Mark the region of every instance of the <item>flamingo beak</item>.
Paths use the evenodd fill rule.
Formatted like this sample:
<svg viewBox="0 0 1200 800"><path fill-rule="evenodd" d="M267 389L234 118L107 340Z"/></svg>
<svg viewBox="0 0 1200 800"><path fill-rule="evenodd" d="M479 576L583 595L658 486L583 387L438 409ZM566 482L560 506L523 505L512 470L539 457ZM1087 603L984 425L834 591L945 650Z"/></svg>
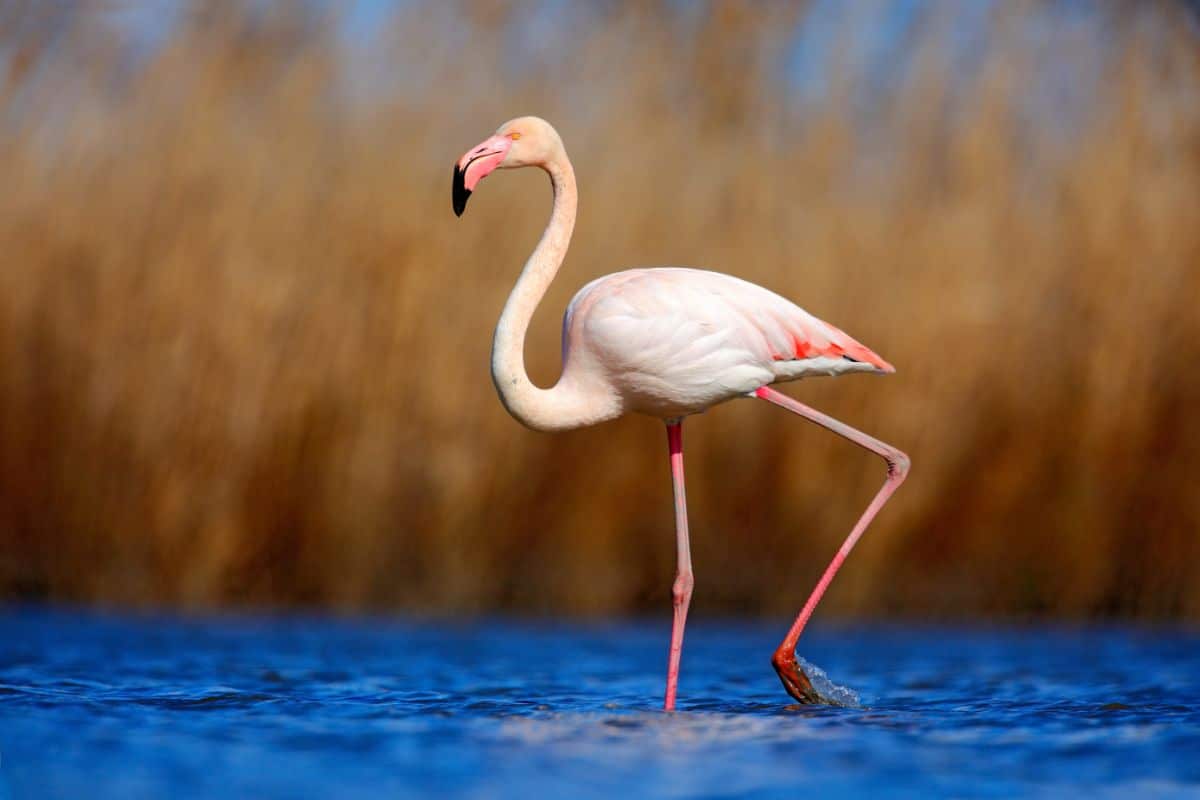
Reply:
<svg viewBox="0 0 1200 800"><path fill-rule="evenodd" d="M461 216L472 192L481 180L502 164L512 145L512 140L502 136L492 136L465 154L455 165L453 174L452 193L452 205L456 216Z"/></svg>

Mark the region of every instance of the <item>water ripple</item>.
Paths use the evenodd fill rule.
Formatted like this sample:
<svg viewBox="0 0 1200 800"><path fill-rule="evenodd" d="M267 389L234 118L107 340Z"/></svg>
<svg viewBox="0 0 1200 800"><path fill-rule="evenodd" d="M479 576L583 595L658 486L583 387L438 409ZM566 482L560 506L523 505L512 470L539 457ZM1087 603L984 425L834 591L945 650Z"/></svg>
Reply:
<svg viewBox="0 0 1200 800"><path fill-rule="evenodd" d="M16 608L0 620L0 797L378 797L590 797L779 796L785 786L817 796L986 797L1070 795L1200 797L1200 637L1187 631L1120 629L934 629L910 627L817 629L801 643L829 672L806 665L819 691L839 705L794 706L766 664L781 627L756 624L693 625L684 659L678 714L661 713L664 624L558 625L422 625L373 620L133 617Z"/></svg>

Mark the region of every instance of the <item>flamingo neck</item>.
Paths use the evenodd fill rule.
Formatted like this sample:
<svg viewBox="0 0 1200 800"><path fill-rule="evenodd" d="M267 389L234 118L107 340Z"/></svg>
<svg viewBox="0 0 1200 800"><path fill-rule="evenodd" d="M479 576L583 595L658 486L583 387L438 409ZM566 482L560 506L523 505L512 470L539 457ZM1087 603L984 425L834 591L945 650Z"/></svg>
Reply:
<svg viewBox="0 0 1200 800"><path fill-rule="evenodd" d="M564 152L543 166L550 178L553 191L553 205L550 220L537 245L527 261L501 314L495 332L492 355L492 377L502 402L511 415L531 429L551 431L577 428L617 416L619 412L608 392L588 391L582 381L564 373L553 388L543 389L532 383L527 374L524 359L525 338L532 317L562 263L568 248L576 217L577 193L573 169Z"/></svg>

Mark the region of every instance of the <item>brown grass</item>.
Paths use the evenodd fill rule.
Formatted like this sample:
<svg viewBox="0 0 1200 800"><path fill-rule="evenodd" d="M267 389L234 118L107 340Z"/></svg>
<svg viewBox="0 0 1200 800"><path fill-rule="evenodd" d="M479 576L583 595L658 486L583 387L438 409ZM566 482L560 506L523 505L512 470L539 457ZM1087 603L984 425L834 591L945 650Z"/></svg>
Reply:
<svg viewBox="0 0 1200 800"><path fill-rule="evenodd" d="M580 174L581 216L571 255L530 335L531 372L543 384L556 376L558 315L574 290L593 277L626 266L662 263L705 265L766 284L862 339L900 368L893 378L802 382L788 391L911 452L915 470L830 591L825 613L952 615L1123 615L1200 618L1200 69L1194 23L1170 5L1112 3L1084 16L1042 4L995 4L975 46L955 51L956 6L931 3L888 68L889 90L852 53L876 13L862 3L800 49L817 60L816 96L795 85L793 26L815 24L802 13L726 2L686 14L615 2L572 22L569 37L506 2L406 6L371 43L341 40L319 15L196 2L157 51L135 54L95 7L8 3L0 55L0 251L0 593L10 597L185 606L285 604L439 612L610 613L662 608L674 572L669 482L661 424L640 417L557 437L527 432L504 414L487 376L491 326L548 213L548 190L539 174L508 174L484 184L463 221L449 212L450 163L506 117L537 112L559 126ZM757 402L714 409L687 426L698 612L792 613L882 477L881 464L852 446Z"/></svg>

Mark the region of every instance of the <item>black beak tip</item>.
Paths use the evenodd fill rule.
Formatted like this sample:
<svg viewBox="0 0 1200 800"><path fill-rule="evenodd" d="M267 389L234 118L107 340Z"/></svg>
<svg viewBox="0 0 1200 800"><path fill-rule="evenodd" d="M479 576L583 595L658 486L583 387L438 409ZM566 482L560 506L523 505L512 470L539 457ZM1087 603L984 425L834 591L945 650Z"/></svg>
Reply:
<svg viewBox="0 0 1200 800"><path fill-rule="evenodd" d="M464 174L456 164L454 168L452 190L452 203L454 212L457 217L461 217L472 191L465 188L464 181Z"/></svg>

